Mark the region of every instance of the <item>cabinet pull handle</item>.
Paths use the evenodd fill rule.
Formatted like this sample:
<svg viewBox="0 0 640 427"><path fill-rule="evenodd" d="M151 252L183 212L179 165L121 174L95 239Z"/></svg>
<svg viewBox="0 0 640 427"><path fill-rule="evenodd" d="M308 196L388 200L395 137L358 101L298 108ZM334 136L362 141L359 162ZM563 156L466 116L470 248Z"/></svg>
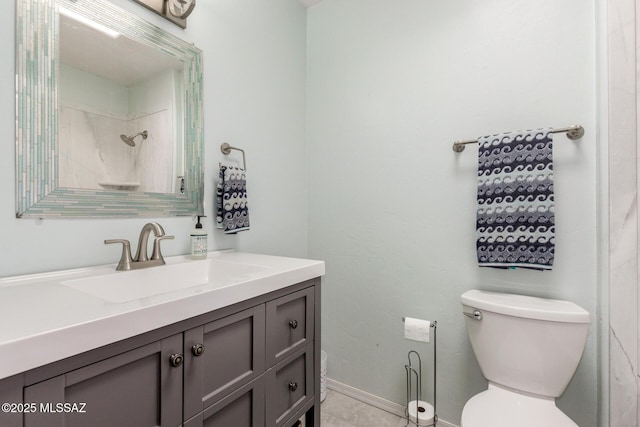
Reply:
<svg viewBox="0 0 640 427"><path fill-rule="evenodd" d="M298 327L298 323L297 320L293 320L289 322L289 325L291 329L295 329Z"/></svg>
<svg viewBox="0 0 640 427"><path fill-rule="evenodd" d="M183 364L184 358L182 354L178 353L177 353L170 356L170 360L171 366L175 367L179 367Z"/></svg>
<svg viewBox="0 0 640 427"><path fill-rule="evenodd" d="M290 382L288 385L288 387L291 392L295 392L297 390L298 386L298 384L294 382Z"/></svg>
<svg viewBox="0 0 640 427"><path fill-rule="evenodd" d="M197 356L201 356L204 353L205 349L204 345L202 344L197 344L192 346L192 354L197 357Z"/></svg>

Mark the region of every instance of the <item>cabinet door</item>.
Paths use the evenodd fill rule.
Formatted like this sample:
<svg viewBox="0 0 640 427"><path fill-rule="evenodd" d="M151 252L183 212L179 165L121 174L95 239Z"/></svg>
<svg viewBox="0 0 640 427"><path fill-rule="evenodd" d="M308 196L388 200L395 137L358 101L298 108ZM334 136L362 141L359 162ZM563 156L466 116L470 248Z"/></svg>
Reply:
<svg viewBox="0 0 640 427"><path fill-rule="evenodd" d="M67 373L25 388L24 396L25 402L36 402L40 410L32 414L25 414L25 427L175 427L180 425L182 420L182 366L174 367L170 361L172 355L181 353L183 345L182 333Z"/></svg>
<svg viewBox="0 0 640 427"><path fill-rule="evenodd" d="M23 380L22 375L17 375L0 381L0 403L14 403L19 404L23 403ZM15 411L15 412L8 411L8 412L0 411L0 426L5 427L23 427L23 419L22 411Z"/></svg>
<svg viewBox="0 0 640 427"><path fill-rule="evenodd" d="M266 307L267 325L267 367L271 367L296 351L313 341L314 335L314 288L312 287L285 296L273 301L268 302Z"/></svg>
<svg viewBox="0 0 640 427"><path fill-rule="evenodd" d="M265 373L267 378L266 389L266 425L280 427L289 421L296 422L290 418L310 400L314 397L314 385L313 344L295 353Z"/></svg>
<svg viewBox="0 0 640 427"><path fill-rule="evenodd" d="M264 376L262 376L237 390L196 416L186 422L183 427L265 427L265 415Z"/></svg>
<svg viewBox="0 0 640 427"><path fill-rule="evenodd" d="M238 388L248 383L264 372L265 320L264 304L231 315L185 332L185 371L184 420L188 419L207 408ZM197 348L201 345L201 352L198 356Z"/></svg>

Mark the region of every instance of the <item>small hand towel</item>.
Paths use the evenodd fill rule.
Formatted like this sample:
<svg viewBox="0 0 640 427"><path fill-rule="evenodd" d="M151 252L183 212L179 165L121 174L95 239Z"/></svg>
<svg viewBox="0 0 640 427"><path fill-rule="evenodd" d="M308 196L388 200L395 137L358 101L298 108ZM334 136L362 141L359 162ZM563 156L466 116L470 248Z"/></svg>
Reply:
<svg viewBox="0 0 640 427"><path fill-rule="evenodd" d="M478 186L477 195L478 208L477 213L477 255L479 266L504 268L521 267L542 270L551 270L554 258L554 235L555 231L552 144L551 128L493 135L479 138Z"/></svg>
<svg viewBox="0 0 640 427"><path fill-rule="evenodd" d="M427 320L418 319L406 317L404 321L404 337L411 340L429 343L430 341L430 332L431 322Z"/></svg>
<svg viewBox="0 0 640 427"><path fill-rule="evenodd" d="M243 169L229 166L221 165L219 175L216 191L216 222L217 228L222 229L227 234L234 234L240 231L249 230L249 217L246 187L246 173Z"/></svg>

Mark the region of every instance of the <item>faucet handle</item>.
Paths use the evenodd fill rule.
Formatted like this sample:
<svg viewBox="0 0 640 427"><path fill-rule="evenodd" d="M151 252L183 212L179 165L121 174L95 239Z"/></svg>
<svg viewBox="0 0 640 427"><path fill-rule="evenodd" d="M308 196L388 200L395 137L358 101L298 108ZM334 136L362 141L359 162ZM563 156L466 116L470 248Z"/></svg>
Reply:
<svg viewBox="0 0 640 427"><path fill-rule="evenodd" d="M123 246L121 258L116 269L118 271L126 271L131 270L131 264L133 261L131 254L130 245L130 241L123 239L109 239L104 241L104 244L108 244L121 243Z"/></svg>
<svg viewBox="0 0 640 427"><path fill-rule="evenodd" d="M165 235L163 235L154 238L153 252L152 253L151 260L160 260L161 264L165 264L165 262L161 252L160 246L160 242L163 240L172 240L176 237L172 235L169 236Z"/></svg>

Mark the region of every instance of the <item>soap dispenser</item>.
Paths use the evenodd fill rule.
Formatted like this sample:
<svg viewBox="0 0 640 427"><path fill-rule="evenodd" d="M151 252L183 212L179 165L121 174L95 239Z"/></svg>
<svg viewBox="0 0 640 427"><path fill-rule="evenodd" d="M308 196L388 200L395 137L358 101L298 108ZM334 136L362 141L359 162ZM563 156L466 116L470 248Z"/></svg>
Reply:
<svg viewBox="0 0 640 427"><path fill-rule="evenodd" d="M207 257L207 240L208 242L207 232L203 229L203 225L201 224L200 219L205 216L197 216L197 223L194 230L192 231L190 236L191 240L191 259L203 259Z"/></svg>

